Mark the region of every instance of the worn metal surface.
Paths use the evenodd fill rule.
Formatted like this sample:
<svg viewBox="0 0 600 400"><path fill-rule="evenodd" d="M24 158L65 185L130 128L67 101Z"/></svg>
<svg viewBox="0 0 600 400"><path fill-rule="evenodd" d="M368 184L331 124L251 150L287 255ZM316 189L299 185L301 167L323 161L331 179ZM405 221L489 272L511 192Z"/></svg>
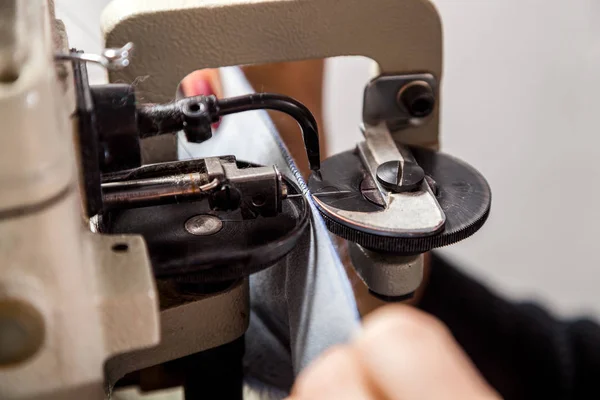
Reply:
<svg viewBox="0 0 600 400"><path fill-rule="evenodd" d="M126 208L140 207L170 202L175 203L186 198L196 198L205 194L219 186L220 182L216 179L209 182L206 179L206 174L197 172L188 174L168 175L159 177L112 182L102 183L103 201L105 209Z"/></svg>
<svg viewBox="0 0 600 400"><path fill-rule="evenodd" d="M346 161L337 163L335 156L324 162L321 172L322 180L312 176L309 185L313 194L313 198L327 217L351 228L384 236L425 236L433 234L443 228L445 216L427 182L422 181L418 191L407 193L393 193L377 182L377 170L380 165L392 161L398 161L403 165L405 159L414 162L408 149L398 148L383 123L375 127L365 127L365 141L360 143L356 148L363 166L359 167L356 178L349 173L351 166L347 165ZM358 186L361 182L353 182L357 179L365 179L366 175L370 176L370 185L380 193L386 205L380 208L366 207ZM339 197L319 197L319 191L327 191L336 186L340 191L348 190L347 199L354 198L354 205L347 201L342 204Z"/></svg>
<svg viewBox="0 0 600 400"><path fill-rule="evenodd" d="M379 182L381 184L387 189L393 192L412 192L421 188L425 175L423 169L418 166L415 162L404 160L404 162L398 161L389 161L378 166L376 174Z"/></svg>
<svg viewBox="0 0 600 400"><path fill-rule="evenodd" d="M241 208L245 217L252 218L258 215L273 216L280 212L287 188L283 182L281 175L275 167L250 166L236 163L235 157L208 157L210 158L157 165L146 166L105 176L108 181L101 184L105 209L120 209L168 204L197 200L211 195L211 205L214 209L227 210Z"/></svg>

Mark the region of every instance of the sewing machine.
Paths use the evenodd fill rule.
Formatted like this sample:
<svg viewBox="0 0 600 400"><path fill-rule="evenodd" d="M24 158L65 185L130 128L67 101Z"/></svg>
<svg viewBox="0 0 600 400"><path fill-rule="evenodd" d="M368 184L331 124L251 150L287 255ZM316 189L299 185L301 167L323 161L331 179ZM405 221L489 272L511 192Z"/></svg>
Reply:
<svg viewBox="0 0 600 400"><path fill-rule="evenodd" d="M442 38L439 18L433 6L424 0L338 1L334 0L176 1L122 0L111 3L102 18L107 50L98 55L69 47L63 24L54 18L52 5L45 1L11 0L0 5L0 113L3 125L0 137L0 341L0 397L8 399L102 399L116 387L132 385L148 390L183 385L186 398L241 398L243 341L250 315L249 276L276 264L293 249L315 219L321 217L330 231L348 241L353 265L373 295L389 302L409 298L422 281L424 252L470 237L485 223L492 199L485 179L466 163L435 151L437 146L442 70ZM283 94L256 94L220 99L210 95L175 99L176 88L184 75L200 68L321 58L342 55L363 55L377 61L380 73L365 87L362 130L365 138L355 149L321 161L317 123L308 108ZM183 161L177 159L177 132L182 131L187 141L198 144L211 139L211 124L222 116L257 109L271 109L289 114L300 126L312 174L306 183L297 171L283 175L275 166L245 162L230 154ZM86 65L93 62L108 68L111 85L89 86Z"/></svg>

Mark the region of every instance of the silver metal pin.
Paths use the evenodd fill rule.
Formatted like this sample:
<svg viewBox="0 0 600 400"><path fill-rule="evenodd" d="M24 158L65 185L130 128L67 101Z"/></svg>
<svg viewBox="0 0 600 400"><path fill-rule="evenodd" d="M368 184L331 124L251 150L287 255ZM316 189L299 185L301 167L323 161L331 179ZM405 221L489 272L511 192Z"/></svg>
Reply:
<svg viewBox="0 0 600 400"><path fill-rule="evenodd" d="M314 193L310 193L314 196L320 197L323 196L329 196L334 195L347 194L354 193L350 191L336 191L334 192L326 192ZM290 194L292 195L287 195L287 198L297 198L305 195L301 194Z"/></svg>
<svg viewBox="0 0 600 400"><path fill-rule="evenodd" d="M131 41L120 48L105 48L101 54L83 53L72 52L70 53L57 53L54 57L55 61L66 61L89 62L98 64L109 70L119 70L127 67L130 63L130 58L134 48L134 44Z"/></svg>

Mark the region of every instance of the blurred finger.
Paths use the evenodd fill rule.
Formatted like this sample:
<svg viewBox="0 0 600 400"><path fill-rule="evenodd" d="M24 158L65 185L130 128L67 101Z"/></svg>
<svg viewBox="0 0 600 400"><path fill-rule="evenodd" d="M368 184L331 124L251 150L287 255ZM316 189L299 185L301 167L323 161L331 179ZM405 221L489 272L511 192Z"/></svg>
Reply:
<svg viewBox="0 0 600 400"><path fill-rule="evenodd" d="M397 305L383 308L366 318L364 330L356 342L361 364L368 371L369 379L391 400L432 399L498 399L498 395L483 379L470 360L456 342L446 327L434 317L406 305Z"/></svg>
<svg viewBox="0 0 600 400"><path fill-rule="evenodd" d="M222 97L222 87L220 77L219 69L204 69L202 70L198 70L191 73L184 78L181 83L181 89L185 97L201 95L215 95L220 98Z"/></svg>
<svg viewBox="0 0 600 400"><path fill-rule="evenodd" d="M379 399L370 393L365 373L360 365L360 361L355 350L349 346L340 346L330 350L301 374L296 382L291 397L287 400L302 400L307 399L314 400L327 399L362 400L372 400Z"/></svg>

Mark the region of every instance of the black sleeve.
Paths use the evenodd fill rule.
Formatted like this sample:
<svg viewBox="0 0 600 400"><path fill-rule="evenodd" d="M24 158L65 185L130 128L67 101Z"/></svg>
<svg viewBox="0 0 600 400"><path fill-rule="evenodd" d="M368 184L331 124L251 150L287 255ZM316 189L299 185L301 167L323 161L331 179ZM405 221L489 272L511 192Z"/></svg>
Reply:
<svg viewBox="0 0 600 400"><path fill-rule="evenodd" d="M506 399L600 399L600 326L588 320L559 321L537 306L530 304L514 304L499 297L485 287L454 268L446 261L433 253L428 285L419 307L442 320L450 329L458 342L466 351L488 382Z"/></svg>

